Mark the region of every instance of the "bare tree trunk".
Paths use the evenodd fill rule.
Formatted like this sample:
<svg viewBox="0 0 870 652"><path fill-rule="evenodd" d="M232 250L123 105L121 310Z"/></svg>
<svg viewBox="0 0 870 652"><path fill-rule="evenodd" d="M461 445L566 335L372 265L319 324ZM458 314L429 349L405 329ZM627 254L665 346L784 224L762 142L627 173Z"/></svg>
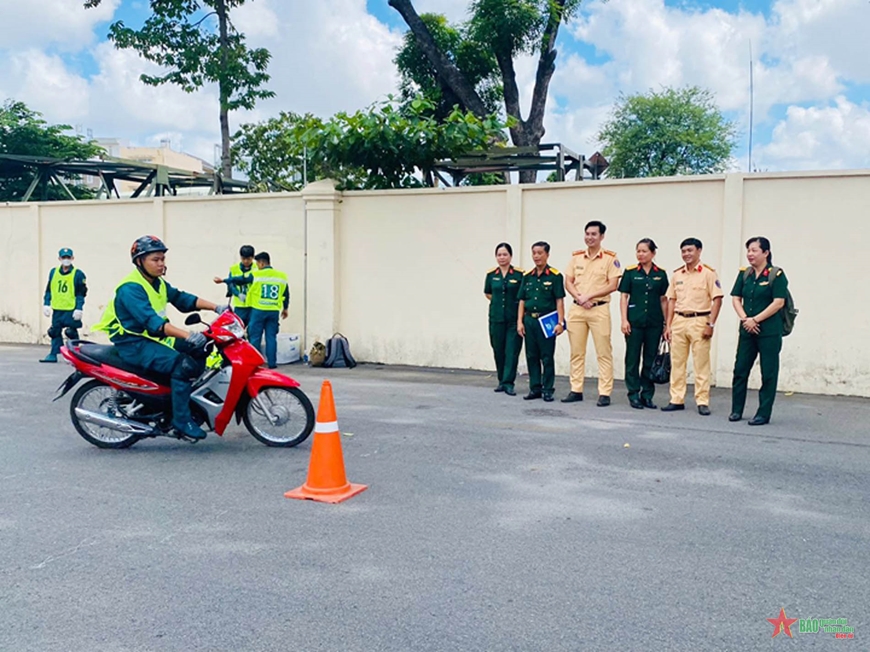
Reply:
<svg viewBox="0 0 870 652"><path fill-rule="evenodd" d="M224 179L232 179L232 164L230 150L230 137L228 111L229 99L229 93L222 80L219 85L221 144L221 173ZM219 40L220 54L223 68L226 69L228 61L228 18L225 0L217 0L215 7L219 24Z"/></svg>

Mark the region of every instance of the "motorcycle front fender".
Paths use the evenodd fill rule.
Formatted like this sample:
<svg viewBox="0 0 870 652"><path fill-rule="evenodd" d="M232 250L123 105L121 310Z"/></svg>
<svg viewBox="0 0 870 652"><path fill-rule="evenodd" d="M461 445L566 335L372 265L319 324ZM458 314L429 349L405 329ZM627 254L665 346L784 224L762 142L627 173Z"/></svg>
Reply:
<svg viewBox="0 0 870 652"><path fill-rule="evenodd" d="M264 387L279 387L296 388L300 387L300 383L289 377L272 370L258 368L247 380L246 387L248 395L252 398L256 397Z"/></svg>
<svg viewBox="0 0 870 652"><path fill-rule="evenodd" d="M77 384L86 376L79 371L74 371L70 376L66 378L64 382L60 385L56 391L56 396L51 400L54 402L60 399L64 396Z"/></svg>

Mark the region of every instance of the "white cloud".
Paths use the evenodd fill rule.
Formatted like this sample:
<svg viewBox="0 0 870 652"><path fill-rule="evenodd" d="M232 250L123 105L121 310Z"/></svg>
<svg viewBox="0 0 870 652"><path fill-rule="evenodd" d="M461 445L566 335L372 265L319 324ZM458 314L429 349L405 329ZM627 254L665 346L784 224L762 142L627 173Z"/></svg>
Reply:
<svg viewBox="0 0 870 652"><path fill-rule="evenodd" d="M428 13L436 13L445 15L450 22L456 23L463 22L468 19L468 13L470 4L469 0L415 0L414 5L419 14Z"/></svg>
<svg viewBox="0 0 870 652"><path fill-rule="evenodd" d="M25 51L14 53L4 63L4 78L0 87L0 98L12 97L44 113L47 119L53 122L69 123L74 125L88 117L88 93L87 84L79 77L70 72L60 57L48 55L39 50L31 49Z"/></svg>
<svg viewBox="0 0 870 652"><path fill-rule="evenodd" d="M93 28L99 23L110 20L121 0L104 0L99 8L84 10L82 0L0 0L0 49L41 48L50 45L73 51L92 43L94 39Z"/></svg>

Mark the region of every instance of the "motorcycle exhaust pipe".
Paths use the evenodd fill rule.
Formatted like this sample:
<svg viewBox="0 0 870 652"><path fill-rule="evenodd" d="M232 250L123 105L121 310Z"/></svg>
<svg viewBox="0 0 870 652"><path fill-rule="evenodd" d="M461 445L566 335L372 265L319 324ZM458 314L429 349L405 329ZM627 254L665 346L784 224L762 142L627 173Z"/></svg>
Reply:
<svg viewBox="0 0 870 652"><path fill-rule="evenodd" d="M117 418L111 417L101 413L91 411L76 407L74 411L77 418L81 421L118 431L131 434L148 435L153 434L153 428L146 425Z"/></svg>

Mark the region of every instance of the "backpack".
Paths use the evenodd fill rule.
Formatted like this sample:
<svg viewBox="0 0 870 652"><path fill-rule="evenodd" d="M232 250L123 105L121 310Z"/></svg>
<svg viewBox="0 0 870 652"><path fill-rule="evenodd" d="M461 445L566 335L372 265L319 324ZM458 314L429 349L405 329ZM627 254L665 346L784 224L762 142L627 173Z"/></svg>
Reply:
<svg viewBox="0 0 870 652"><path fill-rule="evenodd" d="M348 340L340 333L336 333L328 341L326 345L326 359L323 364L324 367L333 368L351 368L356 367L357 363L351 354Z"/></svg>
<svg viewBox="0 0 870 652"><path fill-rule="evenodd" d="M787 292L784 305L780 311L782 316L782 333L783 337L788 336L793 330L795 321L800 310L796 308L790 290L787 289ZM744 281L748 280L753 273L753 268L749 267L744 273ZM771 272L774 277L781 271L781 267L771 266Z"/></svg>

